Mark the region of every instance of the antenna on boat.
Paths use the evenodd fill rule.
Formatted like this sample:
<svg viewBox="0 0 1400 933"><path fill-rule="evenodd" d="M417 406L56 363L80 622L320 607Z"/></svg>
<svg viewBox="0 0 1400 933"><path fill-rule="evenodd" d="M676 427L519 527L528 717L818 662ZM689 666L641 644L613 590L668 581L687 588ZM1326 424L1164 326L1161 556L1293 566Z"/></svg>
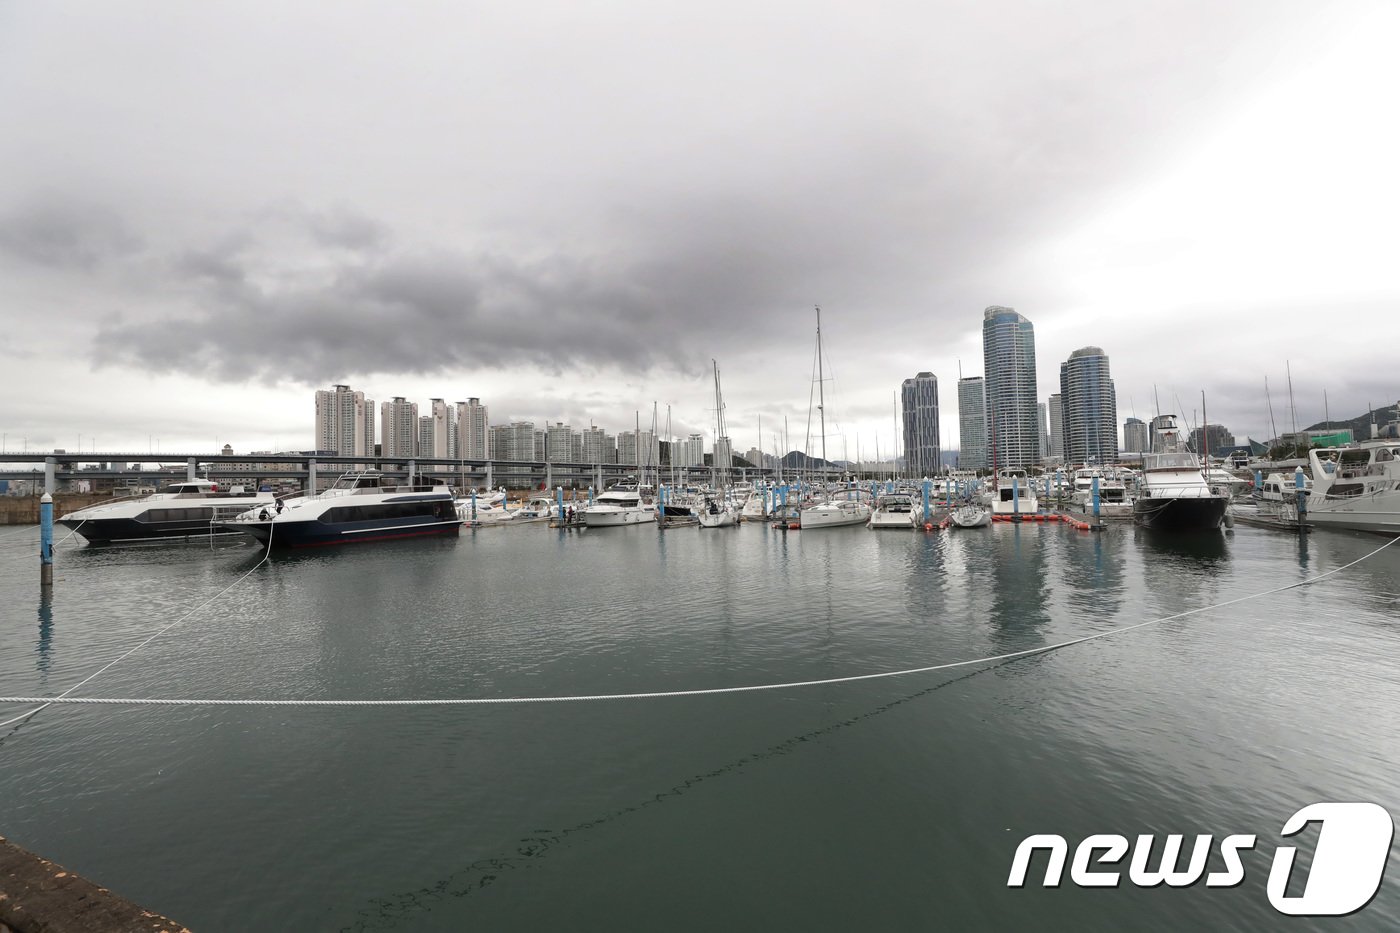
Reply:
<svg viewBox="0 0 1400 933"><path fill-rule="evenodd" d="M1274 417L1268 383L1267 374L1265 378L1266 400L1268 407L1271 430L1271 440L1277 441L1279 438Z"/></svg>
<svg viewBox="0 0 1400 933"><path fill-rule="evenodd" d="M1291 361L1286 361L1286 368L1289 396L1292 427L1292 431L1294 435L1294 444L1297 445L1297 429L1296 408L1294 404L1294 400L1293 389L1291 381Z"/></svg>

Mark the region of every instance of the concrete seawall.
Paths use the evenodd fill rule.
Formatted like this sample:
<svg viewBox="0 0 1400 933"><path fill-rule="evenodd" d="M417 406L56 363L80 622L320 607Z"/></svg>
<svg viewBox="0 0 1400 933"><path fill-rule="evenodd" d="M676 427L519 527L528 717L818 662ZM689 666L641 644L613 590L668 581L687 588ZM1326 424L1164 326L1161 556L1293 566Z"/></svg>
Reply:
<svg viewBox="0 0 1400 933"><path fill-rule="evenodd" d="M39 524L40 497L36 496L0 496L0 526L8 525ZM113 496L102 494L61 493L54 496L54 515L56 519L70 511L96 504L113 501Z"/></svg>
<svg viewBox="0 0 1400 933"><path fill-rule="evenodd" d="M190 933L185 926L153 913L0 837L0 933L179 933Z"/></svg>

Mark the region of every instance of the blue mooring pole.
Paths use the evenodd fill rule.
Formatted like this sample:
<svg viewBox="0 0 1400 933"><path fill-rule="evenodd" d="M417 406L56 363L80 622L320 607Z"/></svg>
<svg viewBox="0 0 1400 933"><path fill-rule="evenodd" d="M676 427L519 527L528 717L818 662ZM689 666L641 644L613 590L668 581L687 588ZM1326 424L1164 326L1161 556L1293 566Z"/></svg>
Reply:
<svg viewBox="0 0 1400 933"><path fill-rule="evenodd" d="M477 514L476 491L475 487L471 487L471 518L473 523L475 523L477 519Z"/></svg>
<svg viewBox="0 0 1400 933"><path fill-rule="evenodd" d="M1019 516L1019 477L1013 476L1013 516Z"/></svg>
<svg viewBox="0 0 1400 933"><path fill-rule="evenodd" d="M558 512L561 522L565 520L565 514L562 486L557 486L557 506Z"/></svg>
<svg viewBox="0 0 1400 933"><path fill-rule="evenodd" d="M590 508L594 503L594 488L591 484L588 488L588 499Z"/></svg>
<svg viewBox="0 0 1400 933"><path fill-rule="evenodd" d="M1300 464L1295 470L1296 506L1299 528L1300 532L1305 530L1305 522L1307 507L1307 496L1304 473Z"/></svg>
<svg viewBox="0 0 1400 933"><path fill-rule="evenodd" d="M1256 496L1262 491L1262 472L1256 469L1254 472L1254 489Z"/></svg>
<svg viewBox="0 0 1400 933"><path fill-rule="evenodd" d="M926 523L931 522L930 497L930 481L927 477L923 479L922 488L922 521Z"/></svg>
<svg viewBox="0 0 1400 933"><path fill-rule="evenodd" d="M1092 479L1092 495L1093 515L1096 520L1100 518L1100 479L1096 474Z"/></svg>
<svg viewBox="0 0 1400 933"><path fill-rule="evenodd" d="M49 493L45 492L41 499L40 512L41 535L40 548L41 578L41 589L50 589L53 584L53 499Z"/></svg>

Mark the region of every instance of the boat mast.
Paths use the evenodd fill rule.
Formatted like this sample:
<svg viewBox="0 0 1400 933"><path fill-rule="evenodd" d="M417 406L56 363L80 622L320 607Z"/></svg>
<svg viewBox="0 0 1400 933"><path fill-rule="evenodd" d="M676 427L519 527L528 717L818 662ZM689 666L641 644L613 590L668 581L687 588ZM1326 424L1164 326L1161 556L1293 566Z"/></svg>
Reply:
<svg viewBox="0 0 1400 933"><path fill-rule="evenodd" d="M1280 440L1277 431L1268 383L1267 374L1265 378L1266 400L1268 407L1272 435L1271 439L1275 441Z"/></svg>
<svg viewBox="0 0 1400 933"><path fill-rule="evenodd" d="M824 478L827 462L825 425L824 418L824 377L822 357L822 349L820 325L820 307L816 305L816 316L817 324L816 337L818 376L818 389L819 397L818 410L820 422L821 434L822 468Z"/></svg>

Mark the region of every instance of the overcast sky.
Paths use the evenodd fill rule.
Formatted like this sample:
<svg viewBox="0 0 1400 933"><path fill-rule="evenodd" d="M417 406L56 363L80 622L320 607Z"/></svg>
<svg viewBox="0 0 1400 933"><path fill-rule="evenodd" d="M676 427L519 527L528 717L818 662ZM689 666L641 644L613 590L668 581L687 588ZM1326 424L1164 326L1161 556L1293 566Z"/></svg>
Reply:
<svg viewBox="0 0 1400 933"><path fill-rule="evenodd" d="M1299 425L1322 419L1324 389L1334 418L1400 399L1400 184L1397 180L1400 5L1392 2L754 3L68 3L0 3L0 430L7 449L286 449L312 446L313 389L346 382L377 400L481 397L495 422L526 419L621 430L670 406L673 433L711 429L711 358L718 360L735 447L772 449L786 415L793 447L803 447L811 388L816 304L822 305L832 457L889 451L899 381L924 369L939 376L945 446L957 447L956 378L981 373L983 307L1009 304L1035 322L1041 400L1058 390L1058 364L1079 346L1099 345L1110 355L1121 417L1176 409L1190 420L1204 390L1211 420L1259 438L1269 435L1266 376L1280 431L1290 425L1284 363L1290 360Z"/></svg>

